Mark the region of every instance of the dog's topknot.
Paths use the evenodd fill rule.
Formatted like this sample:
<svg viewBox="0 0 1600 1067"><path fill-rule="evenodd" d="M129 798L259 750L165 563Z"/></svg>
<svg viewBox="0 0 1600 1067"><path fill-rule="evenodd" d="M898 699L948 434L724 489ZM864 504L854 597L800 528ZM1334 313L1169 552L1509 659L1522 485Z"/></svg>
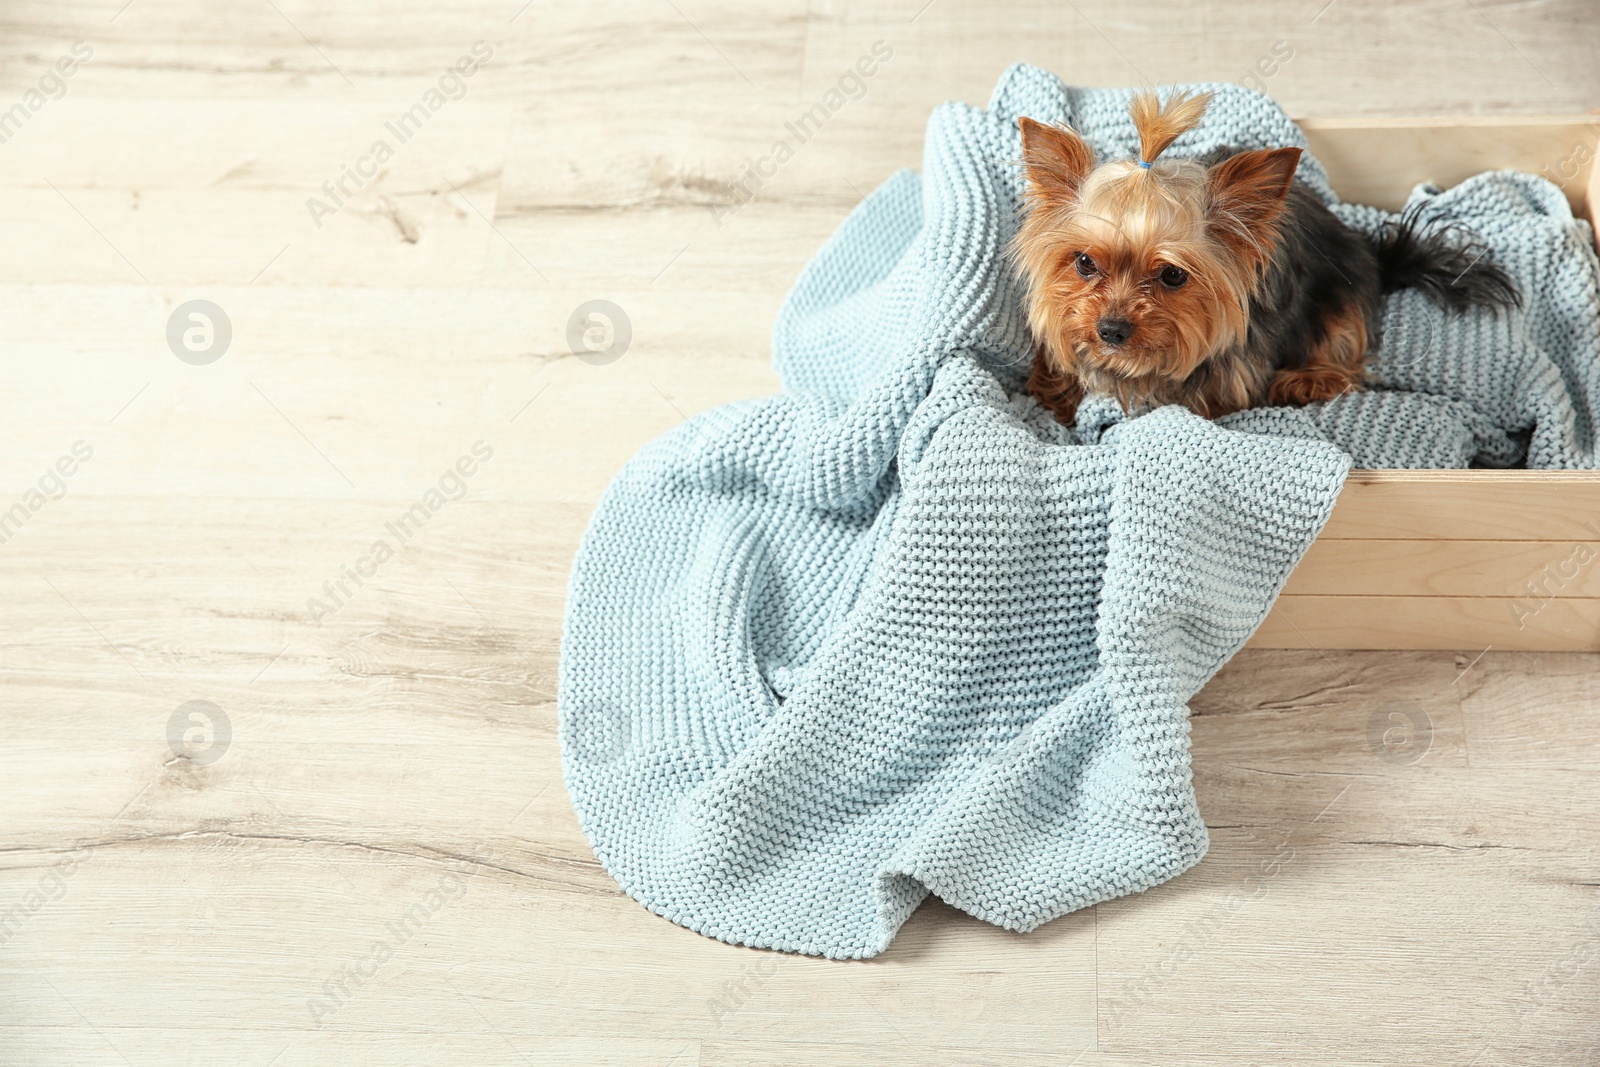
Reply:
<svg viewBox="0 0 1600 1067"><path fill-rule="evenodd" d="M1179 136L1198 125L1212 99L1210 92L1194 94L1178 89L1170 94L1163 106L1155 92L1143 92L1135 95L1130 104L1130 113L1140 138L1140 159L1143 164L1153 163Z"/></svg>

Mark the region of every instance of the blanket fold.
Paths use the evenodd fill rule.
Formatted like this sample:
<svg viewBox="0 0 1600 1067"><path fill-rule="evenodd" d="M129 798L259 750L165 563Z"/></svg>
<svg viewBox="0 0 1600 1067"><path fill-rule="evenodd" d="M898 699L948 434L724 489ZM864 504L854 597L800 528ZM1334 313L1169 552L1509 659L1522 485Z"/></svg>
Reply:
<svg viewBox="0 0 1600 1067"><path fill-rule="evenodd" d="M621 471L598 507L574 563L561 656L560 709L564 776L597 858L631 896L668 919L724 941L839 958L876 955L929 892L981 919L1022 932L1075 909L1155 885L1200 861L1208 842L1190 779L1187 701L1258 627L1292 568L1325 522L1352 461L1514 462L1518 448L1546 466L1592 465L1600 316L1573 289L1595 277L1593 254L1564 266L1583 228L1526 176L1501 176L1475 190L1419 191L1457 218L1522 200L1523 214L1485 235L1517 280L1561 289L1561 328L1591 346L1587 362L1531 321L1553 301L1541 290L1525 316L1445 315L1400 295L1391 302L1382 371L1405 387L1298 410L1249 411L1213 424L1174 407L1132 419L1091 400L1072 428L1058 425L1020 389L1030 354L1018 285L1003 255L1020 209L1018 114L1073 123L1104 156L1132 149L1126 90L1074 90L1037 68L1013 67L986 110L946 104L930 120L922 173L896 173L858 207L801 275L775 326L773 350L785 393L704 413L650 444ZM1305 143L1298 130L1265 98L1234 86L1206 86L1219 94L1205 123L1171 151ZM1460 365L1507 368L1523 383L1497 403ZM1317 163L1307 157L1301 173L1355 224L1380 226L1383 214L1336 204Z"/></svg>

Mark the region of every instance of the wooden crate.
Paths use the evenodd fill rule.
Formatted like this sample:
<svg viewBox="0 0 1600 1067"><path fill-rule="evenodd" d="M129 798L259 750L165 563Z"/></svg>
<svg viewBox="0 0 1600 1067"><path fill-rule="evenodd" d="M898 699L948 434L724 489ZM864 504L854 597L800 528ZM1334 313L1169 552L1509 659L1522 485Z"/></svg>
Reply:
<svg viewBox="0 0 1600 1067"><path fill-rule="evenodd" d="M1600 472L1494 471L1362 471L1352 472L1327 527L1299 565L1250 647L1335 649L1600 650ZM1447 187L1483 170L1510 167L1544 175L1562 186L1575 210L1600 223L1600 168L1593 167L1600 131L1599 116L1528 118L1304 121L1312 152L1327 166L1334 188L1346 199L1398 210L1415 183L1429 180Z"/></svg>

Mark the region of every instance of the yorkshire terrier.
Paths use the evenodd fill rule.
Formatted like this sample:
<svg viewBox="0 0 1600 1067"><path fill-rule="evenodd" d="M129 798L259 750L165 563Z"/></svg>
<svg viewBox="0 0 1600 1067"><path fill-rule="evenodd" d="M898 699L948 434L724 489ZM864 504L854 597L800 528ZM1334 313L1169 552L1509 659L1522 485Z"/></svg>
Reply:
<svg viewBox="0 0 1600 1067"><path fill-rule="evenodd" d="M1028 285L1028 321L1037 345L1028 390L1063 423L1071 423L1085 392L1111 395L1129 414L1178 403L1209 419L1259 405L1302 405L1366 387L1366 354L1378 344L1384 296L1411 287L1447 308L1521 306L1512 280L1479 247L1451 243L1448 231L1422 232L1417 214L1408 213L1372 238L1346 227L1295 175L1302 149L1218 150L1196 159L1159 159L1175 139L1198 124L1212 97L1176 92L1162 105L1152 92L1134 97L1130 110L1140 141L1140 160L1097 164L1093 151L1076 132L1021 118L1027 210L1012 251Z"/></svg>

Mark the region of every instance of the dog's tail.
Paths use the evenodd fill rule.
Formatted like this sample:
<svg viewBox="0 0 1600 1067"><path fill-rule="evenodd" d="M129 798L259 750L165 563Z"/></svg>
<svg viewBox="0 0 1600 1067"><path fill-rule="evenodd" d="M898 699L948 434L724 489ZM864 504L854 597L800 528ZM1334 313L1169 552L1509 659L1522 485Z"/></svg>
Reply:
<svg viewBox="0 0 1600 1067"><path fill-rule="evenodd" d="M1436 304L1458 311L1474 307L1522 307L1522 296L1507 273L1488 259L1488 247L1471 239L1459 244L1451 239L1457 227L1425 228L1415 207L1385 226L1374 240L1374 250L1377 255L1381 290L1384 294L1415 287Z"/></svg>

